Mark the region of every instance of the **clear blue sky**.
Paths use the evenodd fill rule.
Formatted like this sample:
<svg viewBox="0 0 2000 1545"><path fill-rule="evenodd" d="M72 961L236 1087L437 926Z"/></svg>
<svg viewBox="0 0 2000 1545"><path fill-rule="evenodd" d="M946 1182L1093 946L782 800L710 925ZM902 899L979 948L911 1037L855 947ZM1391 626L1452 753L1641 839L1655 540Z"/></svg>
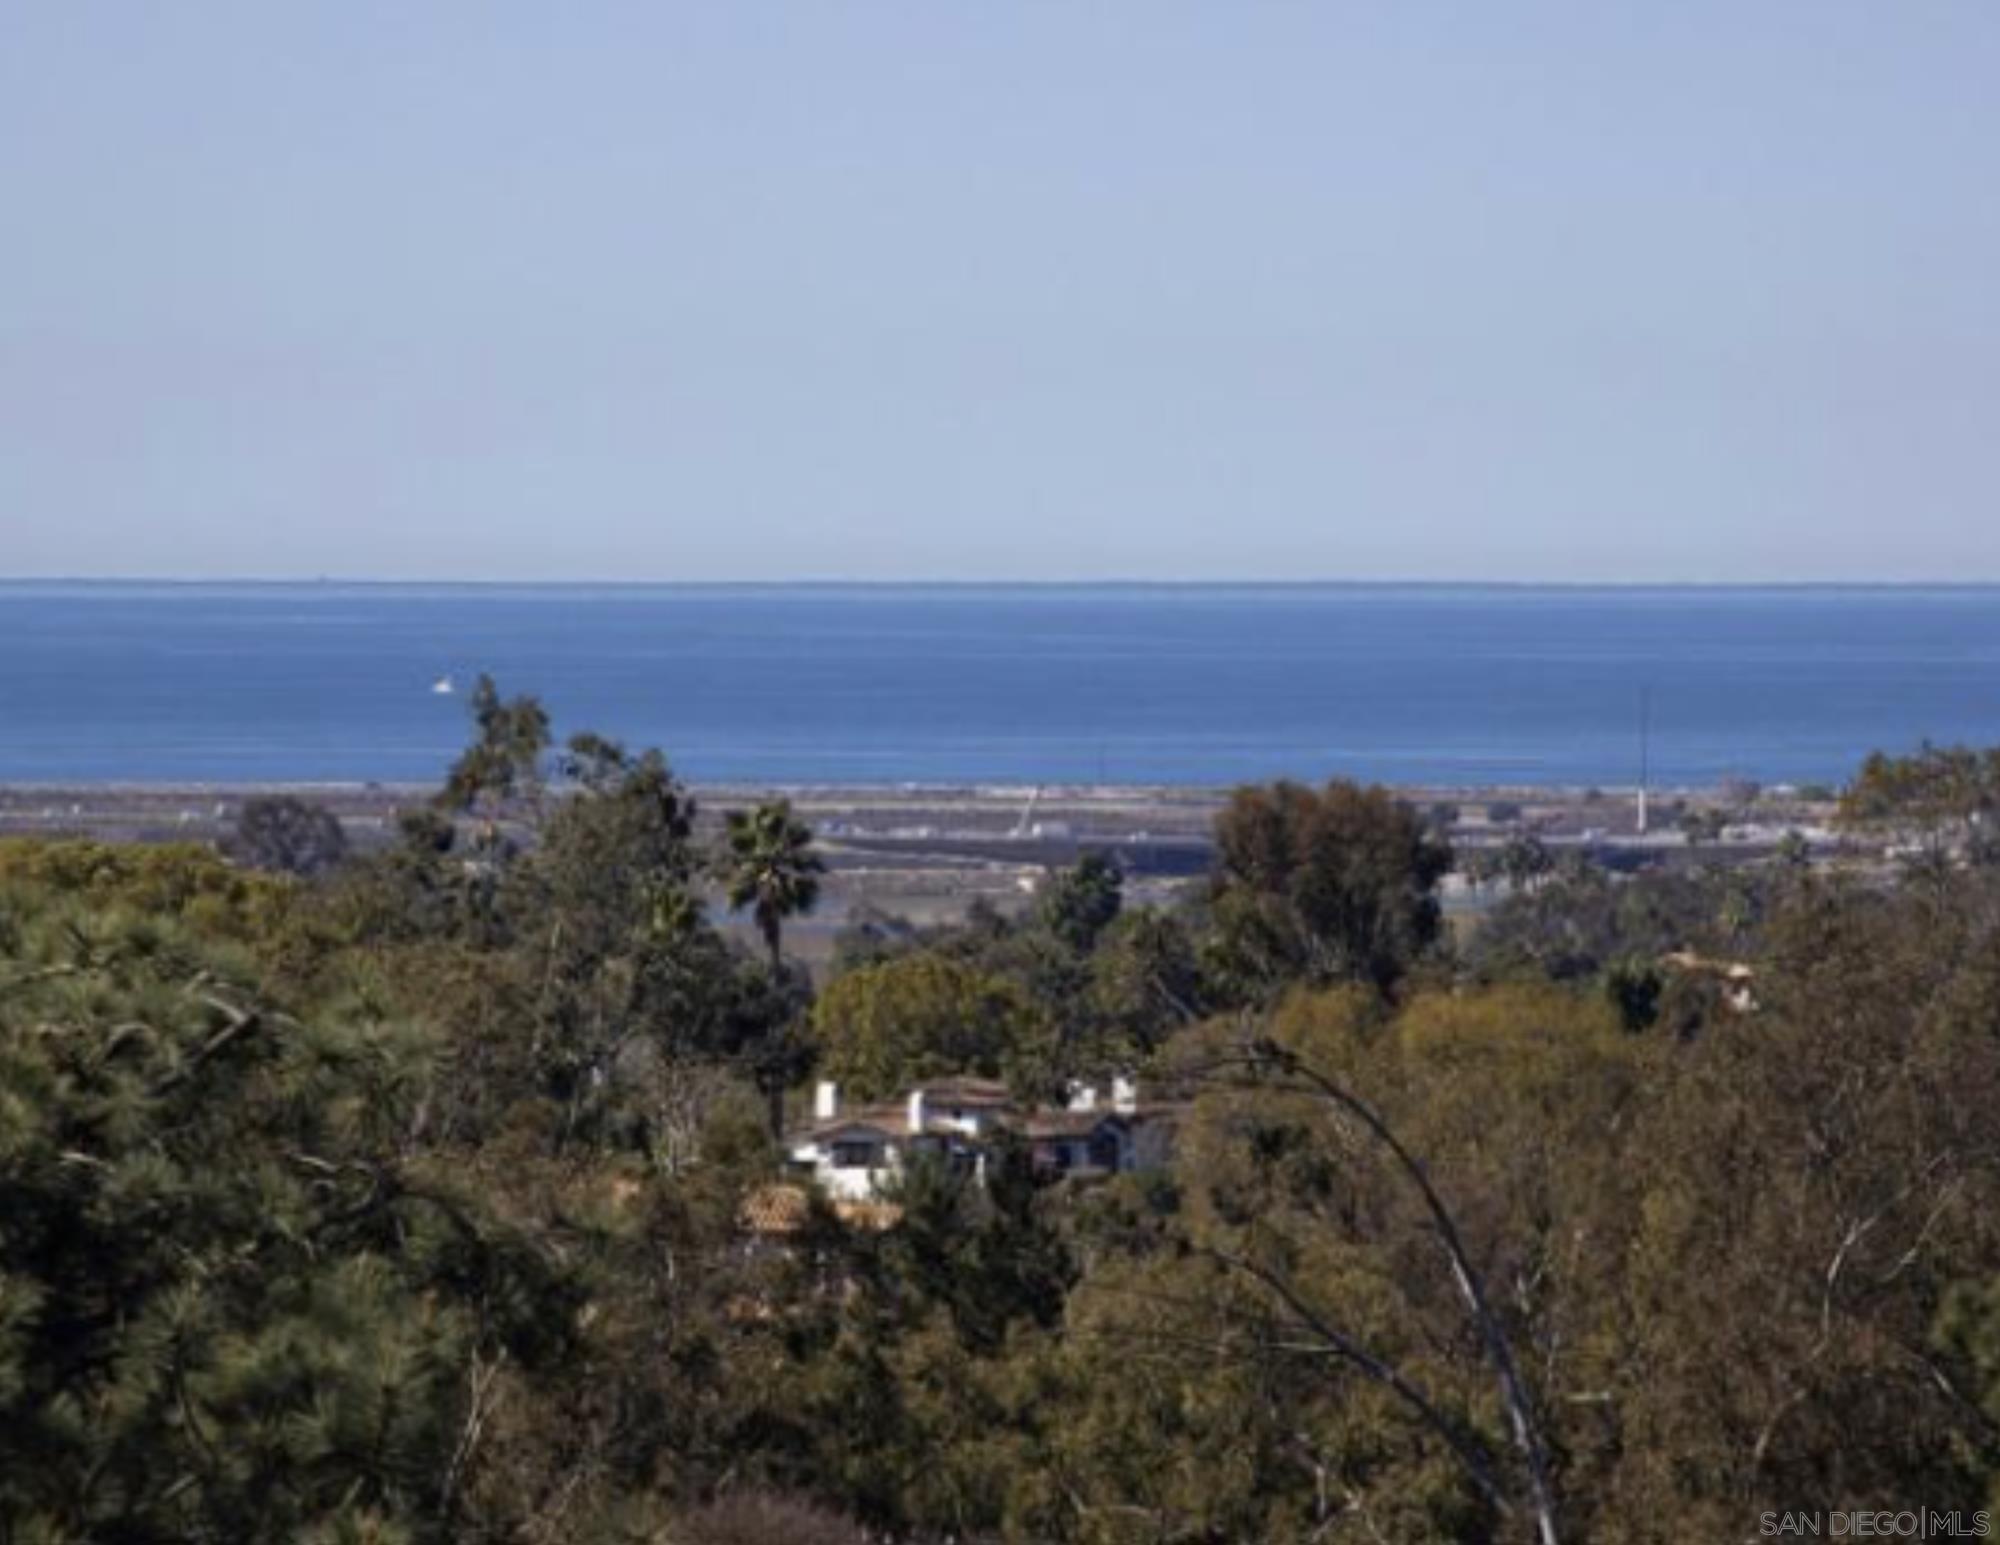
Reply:
<svg viewBox="0 0 2000 1545"><path fill-rule="evenodd" d="M1002 3L245 3L0 0L0 573L664 578L2000 578L2000 4L1819 0L1670 4Z"/></svg>

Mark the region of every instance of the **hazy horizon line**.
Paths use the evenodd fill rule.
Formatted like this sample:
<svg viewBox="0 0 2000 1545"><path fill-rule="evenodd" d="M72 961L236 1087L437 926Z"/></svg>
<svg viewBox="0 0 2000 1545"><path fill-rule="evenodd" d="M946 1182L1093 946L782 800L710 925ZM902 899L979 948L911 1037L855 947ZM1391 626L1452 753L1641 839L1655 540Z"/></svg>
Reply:
<svg viewBox="0 0 2000 1545"><path fill-rule="evenodd" d="M982 578L947 577L895 578L838 577L736 578L517 578L442 576L258 575L0 575L0 587L102 587L382 588L662 590L740 589L901 590L932 589L1137 589L1182 590L1215 589L1648 590L2000 590L2000 577L1975 579L1905 578L1883 579L1783 578L1687 579L1615 578L1230 577Z"/></svg>

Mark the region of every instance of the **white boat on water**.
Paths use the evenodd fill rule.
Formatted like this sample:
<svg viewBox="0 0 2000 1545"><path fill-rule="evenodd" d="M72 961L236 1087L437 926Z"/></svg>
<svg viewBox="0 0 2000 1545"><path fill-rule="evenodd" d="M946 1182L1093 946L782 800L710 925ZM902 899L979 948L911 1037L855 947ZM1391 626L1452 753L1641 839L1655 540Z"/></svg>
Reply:
<svg viewBox="0 0 2000 1545"><path fill-rule="evenodd" d="M430 691L435 695L453 695L456 689L453 678L448 674L438 678L433 684Z"/></svg>

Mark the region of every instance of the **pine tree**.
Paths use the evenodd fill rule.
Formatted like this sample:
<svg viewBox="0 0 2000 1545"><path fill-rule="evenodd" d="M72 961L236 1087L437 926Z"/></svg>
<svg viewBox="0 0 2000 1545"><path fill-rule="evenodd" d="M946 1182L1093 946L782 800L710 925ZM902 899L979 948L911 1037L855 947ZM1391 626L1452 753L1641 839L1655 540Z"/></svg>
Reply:
<svg viewBox="0 0 2000 1545"><path fill-rule="evenodd" d="M423 1031L353 1010L295 1018L264 999L245 960L196 944L175 924L15 897L0 907L0 1537L40 1540L421 1540L446 1538L468 1445L468 1396L475 1359L545 1354L572 1318L557 1274L429 1172L408 1139L433 1052Z"/></svg>

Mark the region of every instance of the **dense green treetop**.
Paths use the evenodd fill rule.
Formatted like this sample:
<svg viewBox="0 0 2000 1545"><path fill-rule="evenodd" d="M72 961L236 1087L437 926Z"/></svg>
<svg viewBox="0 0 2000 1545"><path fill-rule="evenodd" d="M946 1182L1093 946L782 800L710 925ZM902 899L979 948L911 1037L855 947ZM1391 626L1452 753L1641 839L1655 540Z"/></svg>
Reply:
<svg viewBox="0 0 2000 1545"><path fill-rule="evenodd" d="M1031 998L1013 982L936 953L925 952L866 966L839 977L820 994L811 1015L821 1072L861 1099L889 1098L922 1079L963 1072L996 1078L1037 1050L1049 1033Z"/></svg>
<svg viewBox="0 0 2000 1545"><path fill-rule="evenodd" d="M1239 789L1216 821L1215 908L1224 954L1219 960L1249 993L1262 996L1289 980L1362 980L1386 990L1407 973L1438 936L1440 915L1435 889L1450 867L1451 852L1416 812L1386 789L1335 780L1318 792L1294 783Z"/></svg>
<svg viewBox="0 0 2000 1545"><path fill-rule="evenodd" d="M255 868L310 877L334 870L346 858L349 845L339 819L323 806L287 794L247 798L239 811L232 850L241 861Z"/></svg>
<svg viewBox="0 0 2000 1545"><path fill-rule="evenodd" d="M138 1540L449 1539L469 1372L484 1358L546 1356L568 1337L571 1310L557 1274L532 1243L488 1219L481 1201L423 1160L413 1140L435 1045L421 1030L350 1007L296 1018L262 999L246 960L201 946L164 918L83 911L17 894L0 902L0 1518L12 1538Z"/></svg>

